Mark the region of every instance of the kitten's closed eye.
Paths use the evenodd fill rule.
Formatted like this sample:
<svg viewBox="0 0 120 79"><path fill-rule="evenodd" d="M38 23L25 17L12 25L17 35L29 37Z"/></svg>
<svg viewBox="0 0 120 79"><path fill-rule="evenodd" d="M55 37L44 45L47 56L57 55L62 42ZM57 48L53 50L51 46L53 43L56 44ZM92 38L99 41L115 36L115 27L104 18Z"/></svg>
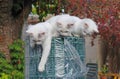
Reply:
<svg viewBox="0 0 120 79"><path fill-rule="evenodd" d="M68 29L72 27L74 24L68 24L67 27Z"/></svg>
<svg viewBox="0 0 120 79"><path fill-rule="evenodd" d="M57 23L57 27L61 28L62 26L62 24L58 22Z"/></svg>
<svg viewBox="0 0 120 79"><path fill-rule="evenodd" d="M87 29L89 27L87 23L84 23L84 28Z"/></svg>
<svg viewBox="0 0 120 79"><path fill-rule="evenodd" d="M30 36L33 36L33 33L29 33Z"/></svg>
<svg viewBox="0 0 120 79"><path fill-rule="evenodd" d="M45 36L45 32L43 32L38 35L39 38L43 36L44 34Z"/></svg>

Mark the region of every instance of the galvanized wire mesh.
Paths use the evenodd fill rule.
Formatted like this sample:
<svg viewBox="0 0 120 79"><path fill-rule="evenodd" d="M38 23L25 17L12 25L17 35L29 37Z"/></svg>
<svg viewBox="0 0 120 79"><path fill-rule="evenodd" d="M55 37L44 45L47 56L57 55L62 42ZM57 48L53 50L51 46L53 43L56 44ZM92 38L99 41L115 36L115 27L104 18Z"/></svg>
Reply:
<svg viewBox="0 0 120 79"><path fill-rule="evenodd" d="M26 75L27 77L25 78L30 79L84 79L84 76L80 76L82 77L78 76L77 78L77 76L73 78L67 78L63 77L66 76L64 75L70 72L68 68L67 70L65 66L66 64L67 62L68 64L69 57L66 55L65 50L65 46L64 42L66 42L63 40L66 40L75 48L79 55L79 56L83 63L84 63L85 59L85 42L84 38L72 37L65 37L61 38L57 37L59 38L53 38L52 41L50 54L48 60L46 64L45 71L43 72L39 72L38 69L38 65L40 61L42 53L41 54L42 50L40 45L39 47L39 45L34 48L31 48L29 44L29 41L26 42L27 47L26 51L27 49L26 54L27 52L25 59L26 57Z"/></svg>

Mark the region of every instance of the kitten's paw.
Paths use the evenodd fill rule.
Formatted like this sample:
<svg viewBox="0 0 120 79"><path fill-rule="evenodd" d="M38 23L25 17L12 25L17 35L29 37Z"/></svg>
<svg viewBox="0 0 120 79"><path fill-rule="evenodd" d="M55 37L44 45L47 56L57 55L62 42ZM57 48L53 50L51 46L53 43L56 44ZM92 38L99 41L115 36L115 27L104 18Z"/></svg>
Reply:
<svg viewBox="0 0 120 79"><path fill-rule="evenodd" d="M45 67L42 65L39 65L38 69L41 73L42 72L45 70Z"/></svg>

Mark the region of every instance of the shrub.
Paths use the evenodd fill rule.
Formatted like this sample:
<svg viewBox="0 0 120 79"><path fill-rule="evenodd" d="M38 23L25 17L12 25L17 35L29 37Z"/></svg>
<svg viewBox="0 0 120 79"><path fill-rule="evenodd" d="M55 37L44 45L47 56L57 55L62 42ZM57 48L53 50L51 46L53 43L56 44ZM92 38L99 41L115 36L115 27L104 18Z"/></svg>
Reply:
<svg viewBox="0 0 120 79"><path fill-rule="evenodd" d="M7 61L4 54L2 53L0 53L0 79L24 79L24 47L23 49L24 44L23 41L19 40L17 40L13 42L14 43L9 46L10 51L11 61L9 62Z"/></svg>

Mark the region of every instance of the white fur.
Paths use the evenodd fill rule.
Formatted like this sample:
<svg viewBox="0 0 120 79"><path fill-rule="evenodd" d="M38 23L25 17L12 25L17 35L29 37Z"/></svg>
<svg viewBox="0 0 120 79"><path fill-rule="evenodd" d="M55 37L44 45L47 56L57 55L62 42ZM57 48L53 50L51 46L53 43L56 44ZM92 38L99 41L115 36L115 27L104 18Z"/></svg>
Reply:
<svg viewBox="0 0 120 79"><path fill-rule="evenodd" d="M47 61L50 51L51 47L51 43L52 35L51 33L52 27L49 23L45 22L41 23L39 23L35 25L30 26L26 32L29 34L30 38L30 43L31 47L34 47L36 43L37 44L41 44L43 48L42 56L39 64L38 69L40 72L44 71L45 67L45 65Z"/></svg>
<svg viewBox="0 0 120 79"><path fill-rule="evenodd" d="M54 16L50 18L47 20L45 21L51 24L53 28L52 31L53 36L57 37L58 36L59 36L57 32L57 24L56 23L59 18L63 16L70 16L67 14L63 15L60 15Z"/></svg>
<svg viewBox="0 0 120 79"><path fill-rule="evenodd" d="M86 35L91 35L95 32L98 33L99 31L98 32L98 27L95 22L91 19L85 18L86 19L81 19L76 22L74 26L74 27L71 28L71 32L74 34L76 34L80 36L83 35L83 36Z"/></svg>
<svg viewBox="0 0 120 79"><path fill-rule="evenodd" d="M89 34L90 35L95 32L98 33L99 31L98 32L98 27L96 23L91 19L86 18L82 20L81 25L82 27L82 22L84 27L85 22L88 26L88 28L84 30L86 34Z"/></svg>
<svg viewBox="0 0 120 79"><path fill-rule="evenodd" d="M46 21L47 22L49 22L52 26L54 29L53 31L55 32L52 34L55 34L55 36L60 36L58 35L66 36L70 36L71 34L69 30L69 28L73 26L75 22L74 18L68 14L61 14L63 15L58 15L51 18Z"/></svg>

